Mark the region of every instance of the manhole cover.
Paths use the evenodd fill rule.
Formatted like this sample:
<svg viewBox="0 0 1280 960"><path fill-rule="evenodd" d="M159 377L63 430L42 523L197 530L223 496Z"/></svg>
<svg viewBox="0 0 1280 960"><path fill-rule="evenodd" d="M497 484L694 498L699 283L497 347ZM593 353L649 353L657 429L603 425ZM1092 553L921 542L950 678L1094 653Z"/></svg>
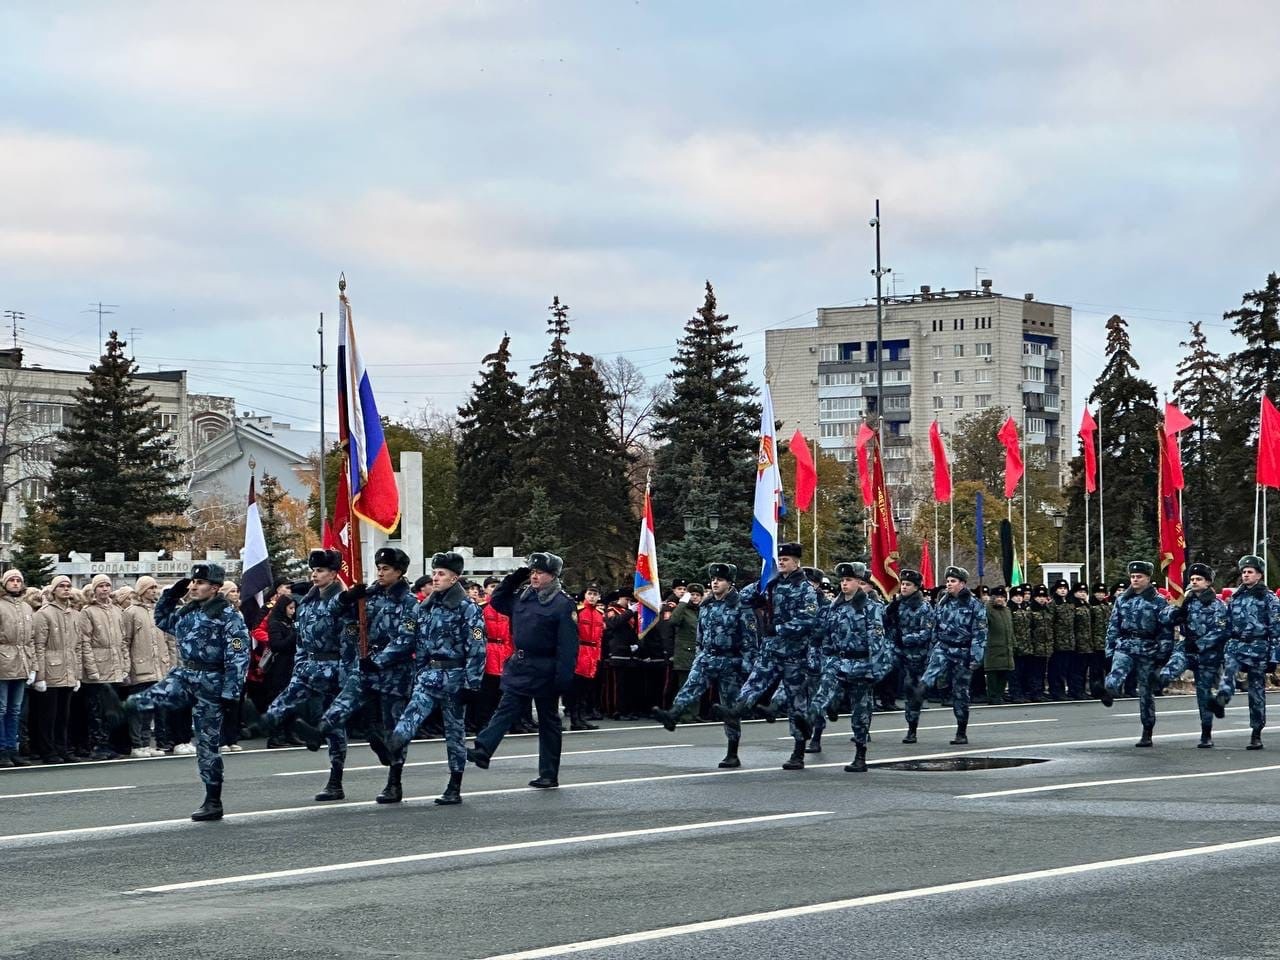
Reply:
<svg viewBox="0 0 1280 960"><path fill-rule="evenodd" d="M1047 762L1047 759L1016 757L970 757L911 760L891 762L877 765L880 769L890 769L927 772L985 770L1006 768Z"/></svg>

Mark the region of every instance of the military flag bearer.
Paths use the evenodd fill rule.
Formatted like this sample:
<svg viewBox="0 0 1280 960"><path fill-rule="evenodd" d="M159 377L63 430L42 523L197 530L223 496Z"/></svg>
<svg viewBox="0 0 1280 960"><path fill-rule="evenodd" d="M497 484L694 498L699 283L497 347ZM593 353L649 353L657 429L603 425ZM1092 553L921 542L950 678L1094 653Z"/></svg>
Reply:
<svg viewBox="0 0 1280 960"><path fill-rule="evenodd" d="M1235 680L1239 672L1246 672L1250 723L1252 734L1247 750L1263 749L1261 734L1266 722L1265 673L1280 657L1280 599L1270 592L1263 580L1264 566L1261 558L1249 555L1239 561L1241 584L1234 592L1227 607L1229 634L1224 660L1224 674L1215 703L1223 709L1228 705L1235 690Z"/></svg>

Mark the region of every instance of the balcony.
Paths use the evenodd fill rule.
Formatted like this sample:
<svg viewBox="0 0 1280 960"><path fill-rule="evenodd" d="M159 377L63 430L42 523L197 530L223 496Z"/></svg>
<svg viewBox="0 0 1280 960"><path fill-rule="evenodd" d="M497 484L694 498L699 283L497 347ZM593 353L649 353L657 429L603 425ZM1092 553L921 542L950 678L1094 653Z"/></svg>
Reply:
<svg viewBox="0 0 1280 960"><path fill-rule="evenodd" d="M886 422L892 422L905 423L910 421L911 417L911 410L886 409L884 412L884 418Z"/></svg>
<svg viewBox="0 0 1280 960"><path fill-rule="evenodd" d="M1058 412L1060 409L1060 395L1056 393L1045 392L1043 396L1043 409L1047 412Z"/></svg>
<svg viewBox="0 0 1280 960"><path fill-rule="evenodd" d="M1025 394L1044 394L1046 391L1046 386L1044 382L1040 381L1022 380L1021 391Z"/></svg>
<svg viewBox="0 0 1280 960"><path fill-rule="evenodd" d="M1048 361L1061 362L1062 360L1062 351L1058 349L1050 349L1046 351L1045 359Z"/></svg>

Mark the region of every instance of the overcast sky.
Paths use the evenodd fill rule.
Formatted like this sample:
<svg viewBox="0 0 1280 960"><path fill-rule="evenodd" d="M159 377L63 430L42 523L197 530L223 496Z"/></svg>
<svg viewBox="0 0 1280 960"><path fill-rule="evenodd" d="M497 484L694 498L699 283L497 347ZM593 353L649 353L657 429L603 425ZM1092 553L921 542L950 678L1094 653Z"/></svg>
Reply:
<svg viewBox="0 0 1280 960"><path fill-rule="evenodd" d="M314 424L317 313L334 318L337 274L346 271L360 336L384 414L460 403L484 355L510 330L514 356L531 362L543 352L546 307L555 293L570 305L575 349L627 355L658 377L708 277L742 332L759 380L765 328L813 323L813 308L860 301L874 293L869 217L875 196L883 202L885 262L897 271L898 289L971 287L980 266L998 290L1075 307L1073 417L1102 363L1102 324L1113 311L1130 318L1142 371L1166 390L1189 320L1204 320L1218 349L1233 348L1221 315L1280 265L1280 179L1277 175L1280 8L1272 3L967 3L529 2L373 3L7 3L0 7L0 308L26 312L19 337L34 362L81 369L99 350L92 301L110 302L144 369L186 367L194 390L233 393L244 408Z"/></svg>

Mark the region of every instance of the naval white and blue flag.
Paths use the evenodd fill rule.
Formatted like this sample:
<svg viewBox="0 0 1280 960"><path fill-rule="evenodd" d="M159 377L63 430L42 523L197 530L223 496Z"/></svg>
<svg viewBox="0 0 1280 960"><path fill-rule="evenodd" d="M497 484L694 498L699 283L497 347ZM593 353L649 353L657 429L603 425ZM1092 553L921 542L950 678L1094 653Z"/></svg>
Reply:
<svg viewBox="0 0 1280 960"><path fill-rule="evenodd" d="M642 638L659 621L662 601L658 576L656 542L649 485L647 481L641 522L633 591L638 604L637 634Z"/></svg>
<svg viewBox="0 0 1280 960"><path fill-rule="evenodd" d="M781 475L778 465L773 406L767 382L763 390L758 460L752 526L752 543L762 559L761 585L767 584L777 573L778 522L782 493Z"/></svg>

